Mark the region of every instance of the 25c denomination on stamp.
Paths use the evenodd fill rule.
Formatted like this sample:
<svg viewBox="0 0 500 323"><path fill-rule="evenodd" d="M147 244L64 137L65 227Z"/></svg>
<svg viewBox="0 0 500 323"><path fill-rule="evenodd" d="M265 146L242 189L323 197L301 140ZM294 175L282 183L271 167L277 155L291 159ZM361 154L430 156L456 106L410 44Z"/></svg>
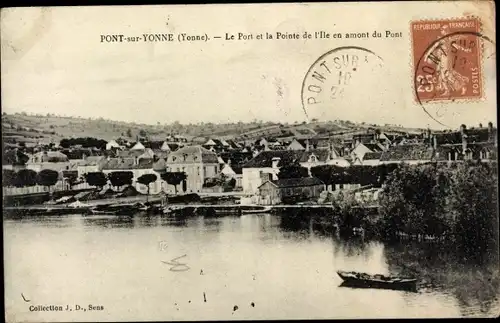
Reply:
<svg viewBox="0 0 500 323"><path fill-rule="evenodd" d="M483 90L481 60L481 26L479 18L461 18L449 20L415 21L411 23L411 32L413 52L413 59L415 95L418 103L437 101L442 102L448 100L453 101L461 99L480 99L483 95Z"/></svg>

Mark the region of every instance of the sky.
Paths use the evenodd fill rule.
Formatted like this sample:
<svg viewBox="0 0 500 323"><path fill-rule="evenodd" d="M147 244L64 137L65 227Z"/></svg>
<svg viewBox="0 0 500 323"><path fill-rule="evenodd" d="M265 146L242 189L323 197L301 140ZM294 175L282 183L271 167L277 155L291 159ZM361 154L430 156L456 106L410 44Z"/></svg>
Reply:
<svg viewBox="0 0 500 323"><path fill-rule="evenodd" d="M466 3L429 3L425 5L406 2L402 3L367 3L248 5L208 5L184 6L18 8L1 10L2 62L1 75L2 110L9 113L20 112L90 117L151 124L162 123L232 122L257 120L281 122L305 121L315 118L325 121L339 119L380 124L399 124L412 127L443 127L425 113L413 98L412 60L409 24L412 19L458 17L466 13L475 13L486 17L486 32L493 33L494 27L488 25L492 14L486 5ZM360 46L373 52L381 59L379 63L357 73L341 98L327 101L320 105L303 108L302 87L310 68L319 57L331 50L342 46ZM483 80L486 96L481 102L434 104L424 106L433 115L440 110L438 121L451 128L463 123L474 125L496 120L496 77L493 58L485 60ZM375 30L401 32L400 38L360 39L255 39L257 34L296 33L323 31L331 33L371 32ZM101 35L118 34L141 37L147 33L203 35L209 35L210 41L186 42L101 42ZM240 33L253 34L253 40L225 40L227 33L236 35ZM372 12L360 19L360 12ZM357 52L345 52L353 56Z"/></svg>

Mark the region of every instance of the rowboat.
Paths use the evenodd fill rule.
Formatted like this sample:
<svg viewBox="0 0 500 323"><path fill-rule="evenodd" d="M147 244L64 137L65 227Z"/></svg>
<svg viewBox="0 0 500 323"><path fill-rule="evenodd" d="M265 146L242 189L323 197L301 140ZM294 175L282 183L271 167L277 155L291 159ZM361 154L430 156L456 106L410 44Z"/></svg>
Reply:
<svg viewBox="0 0 500 323"><path fill-rule="evenodd" d="M337 271L337 273L343 280L342 286L350 287L367 288L392 289L396 290L417 291L417 279L413 278L409 278L386 276L378 274L372 275L365 273L341 271Z"/></svg>
<svg viewBox="0 0 500 323"><path fill-rule="evenodd" d="M266 213L270 212L272 209L272 207L268 206L263 206L263 207L248 209L244 209L244 207L241 211L242 214L251 214Z"/></svg>

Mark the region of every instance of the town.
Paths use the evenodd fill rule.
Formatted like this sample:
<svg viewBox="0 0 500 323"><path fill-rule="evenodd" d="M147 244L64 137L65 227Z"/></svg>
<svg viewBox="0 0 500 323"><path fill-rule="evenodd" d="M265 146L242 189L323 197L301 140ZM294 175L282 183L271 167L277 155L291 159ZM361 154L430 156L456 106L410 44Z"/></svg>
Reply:
<svg viewBox="0 0 500 323"><path fill-rule="evenodd" d="M220 196L238 196L240 204L259 205L271 205L305 203L312 204L331 203L338 192L352 192L359 203L376 206L383 184L380 180L380 172L387 172L398 164L457 163L469 160L496 161L497 129L490 121L485 127L481 124L474 126L461 125L458 129L443 131L424 130L411 132L397 131L382 131L376 127L317 134L312 132L305 134L286 132L283 125L260 128L229 139L218 137L196 137L189 140L183 134L170 134L163 140L150 140L145 132L133 139L120 137L109 140L87 137L70 137L46 144L24 142L18 137L7 137L16 127L13 123L2 122L5 139L3 143L3 195L9 197L60 191L74 191L86 200L143 195L167 195L190 194ZM62 198L61 203L69 201Z"/></svg>

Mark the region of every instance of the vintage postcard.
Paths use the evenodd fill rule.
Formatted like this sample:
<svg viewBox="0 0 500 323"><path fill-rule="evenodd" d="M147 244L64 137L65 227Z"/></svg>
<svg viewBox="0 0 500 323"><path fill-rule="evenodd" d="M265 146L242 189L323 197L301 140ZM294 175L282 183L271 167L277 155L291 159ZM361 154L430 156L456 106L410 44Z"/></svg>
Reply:
<svg viewBox="0 0 500 323"><path fill-rule="evenodd" d="M5 307L6 322L194 321L383 318L432 318L497 317L500 312L496 66L495 10L493 1L415 1L407 2L376 2L55 7L3 8L1 12L2 169Z"/></svg>

